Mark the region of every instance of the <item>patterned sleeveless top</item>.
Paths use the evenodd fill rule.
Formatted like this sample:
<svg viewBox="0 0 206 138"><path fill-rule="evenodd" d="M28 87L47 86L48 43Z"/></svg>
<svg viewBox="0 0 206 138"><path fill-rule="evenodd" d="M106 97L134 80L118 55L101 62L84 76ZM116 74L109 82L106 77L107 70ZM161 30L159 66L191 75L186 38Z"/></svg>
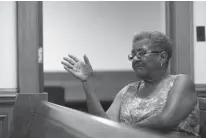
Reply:
<svg viewBox="0 0 206 138"><path fill-rule="evenodd" d="M168 93L173 86L174 82L178 75L174 75L170 78L169 83L165 83L163 87L154 97L147 99L143 99L136 96L134 96L138 89L139 89L141 81L129 84L122 90L123 93L121 103L119 120L120 122L129 125L136 123L135 124L145 123L150 120L150 118L159 114L160 114L164 107L167 100ZM179 135L188 135L199 136L199 114L198 103L197 103L193 110L188 116L186 119L182 120L178 126L178 127L173 131Z"/></svg>

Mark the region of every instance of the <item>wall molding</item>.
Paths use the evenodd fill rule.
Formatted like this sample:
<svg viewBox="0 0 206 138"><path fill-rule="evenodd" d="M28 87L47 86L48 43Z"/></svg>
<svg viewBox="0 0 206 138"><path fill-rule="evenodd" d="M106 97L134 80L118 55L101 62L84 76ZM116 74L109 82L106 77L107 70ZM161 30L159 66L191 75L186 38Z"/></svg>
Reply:
<svg viewBox="0 0 206 138"><path fill-rule="evenodd" d="M197 92L198 90L198 96L201 97L206 97L206 84L196 84L195 86Z"/></svg>
<svg viewBox="0 0 206 138"><path fill-rule="evenodd" d="M6 90L2 91L0 88L0 105L13 105L15 103L17 95L17 92L15 91L4 91Z"/></svg>
<svg viewBox="0 0 206 138"><path fill-rule="evenodd" d="M0 92L13 92L13 93L18 91L18 89L16 88L0 88Z"/></svg>

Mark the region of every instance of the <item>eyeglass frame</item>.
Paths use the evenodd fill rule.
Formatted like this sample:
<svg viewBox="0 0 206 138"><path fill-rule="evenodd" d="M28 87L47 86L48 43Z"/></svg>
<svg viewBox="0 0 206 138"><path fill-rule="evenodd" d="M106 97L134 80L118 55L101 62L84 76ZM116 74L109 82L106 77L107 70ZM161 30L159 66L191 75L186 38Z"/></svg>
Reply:
<svg viewBox="0 0 206 138"><path fill-rule="evenodd" d="M138 56L142 58L147 54L154 53L160 53L164 51L148 51L143 55L139 55L140 52L135 52L137 53L133 55L131 54L128 55L128 60L131 60L129 61L134 60L132 59L136 56Z"/></svg>

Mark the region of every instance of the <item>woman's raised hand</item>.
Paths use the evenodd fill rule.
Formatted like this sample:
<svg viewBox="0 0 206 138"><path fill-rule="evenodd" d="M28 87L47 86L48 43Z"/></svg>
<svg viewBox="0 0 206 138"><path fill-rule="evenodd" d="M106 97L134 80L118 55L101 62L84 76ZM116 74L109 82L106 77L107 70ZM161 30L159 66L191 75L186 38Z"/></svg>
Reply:
<svg viewBox="0 0 206 138"><path fill-rule="evenodd" d="M84 61L85 62L81 61L74 56L69 54L68 57L64 57L62 62L60 62L64 65L65 71L66 69L69 73L70 72L76 77L82 81L87 81L92 75L93 77L93 70L88 58L86 57L88 56L84 55Z"/></svg>

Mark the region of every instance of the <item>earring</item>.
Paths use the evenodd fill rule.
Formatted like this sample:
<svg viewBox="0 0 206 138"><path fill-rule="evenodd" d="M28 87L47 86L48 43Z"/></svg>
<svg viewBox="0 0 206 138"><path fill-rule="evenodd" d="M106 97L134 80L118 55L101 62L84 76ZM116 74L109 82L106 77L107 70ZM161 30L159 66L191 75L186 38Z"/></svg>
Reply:
<svg viewBox="0 0 206 138"><path fill-rule="evenodd" d="M161 66L163 66L163 63L160 63Z"/></svg>

